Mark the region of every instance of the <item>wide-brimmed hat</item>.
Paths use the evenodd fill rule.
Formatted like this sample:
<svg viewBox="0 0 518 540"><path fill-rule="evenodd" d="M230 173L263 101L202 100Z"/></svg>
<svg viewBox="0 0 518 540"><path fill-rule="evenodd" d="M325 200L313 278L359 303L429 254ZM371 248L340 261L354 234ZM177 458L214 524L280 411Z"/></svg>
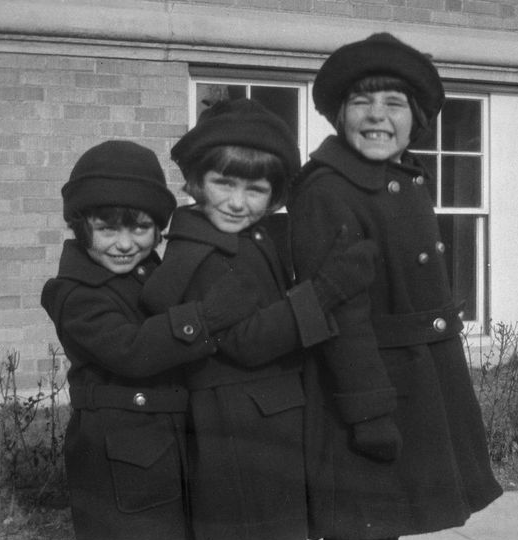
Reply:
<svg viewBox="0 0 518 540"><path fill-rule="evenodd" d="M348 44L339 48L330 55L321 67L314 82L313 97L316 109L333 124L343 100L352 84L368 76L375 75L391 75L402 79L408 83L417 102L430 122L439 112L444 102L444 89L438 73L429 56L422 53L388 33L376 33L364 40Z"/></svg>
<svg viewBox="0 0 518 540"><path fill-rule="evenodd" d="M144 211L153 218L159 227L165 228L177 201L167 187L164 173L156 155L152 150L131 141L110 140L90 148L78 160L71 173L69 180L62 188L64 220L69 221L77 213L92 207L107 206L116 206L129 207Z"/></svg>
<svg viewBox="0 0 518 540"><path fill-rule="evenodd" d="M279 157L285 169L287 177L293 177L300 168L300 156L295 137L286 123L278 116L268 110L255 100L243 98L242 99L221 101L202 112L195 127L186 133L171 150L171 157L178 165L185 176L194 163L198 161L205 151L216 146L239 146L251 148L268 152Z"/></svg>

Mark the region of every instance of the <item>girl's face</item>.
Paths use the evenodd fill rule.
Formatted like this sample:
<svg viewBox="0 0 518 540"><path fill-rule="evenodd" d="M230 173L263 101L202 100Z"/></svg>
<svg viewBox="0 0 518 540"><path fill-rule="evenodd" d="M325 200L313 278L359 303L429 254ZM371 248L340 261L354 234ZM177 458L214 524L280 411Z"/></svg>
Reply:
<svg viewBox="0 0 518 540"><path fill-rule="evenodd" d="M117 274L123 274L131 272L138 264L149 256L155 246L155 224L152 217L141 211L134 226L126 226L121 224L111 225L98 217L89 217L88 221L92 229L92 246L86 250L90 257L98 264Z"/></svg>
<svg viewBox="0 0 518 540"><path fill-rule="evenodd" d="M399 163L402 154L409 144L413 118L407 96L402 92L391 90L360 93L351 93L345 104L344 133L347 143L367 159L378 161L390 160Z"/></svg>
<svg viewBox="0 0 518 540"><path fill-rule="evenodd" d="M265 215L269 207L272 194L272 186L266 178L253 179L253 180L223 175L215 171L211 170L204 174L202 190L203 194L203 201L199 204L202 210L214 226L222 232L237 233L257 222Z"/></svg>

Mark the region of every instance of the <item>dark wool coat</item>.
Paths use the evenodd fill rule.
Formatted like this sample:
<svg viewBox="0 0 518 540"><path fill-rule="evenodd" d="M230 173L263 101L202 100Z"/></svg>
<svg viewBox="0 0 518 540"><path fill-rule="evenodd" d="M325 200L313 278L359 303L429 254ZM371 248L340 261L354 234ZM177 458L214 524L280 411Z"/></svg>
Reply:
<svg viewBox="0 0 518 540"><path fill-rule="evenodd" d="M375 280L363 305L337 315L341 336L324 345L306 365L304 376L307 396L306 434L310 525L310 538L374 539L421 533L462 525L472 512L482 509L502 493L491 472L480 410L473 391L459 335L461 324L451 297L444 260L445 247L440 239L437 221L421 169L406 155L407 163L402 165L364 160L341 142L335 135L326 139L303 170L288 206L291 218L293 259L301 280L314 271L339 227L346 223L352 239L371 238L378 244L381 255L377 263ZM397 390L397 409L394 415L403 439L402 456L393 463L378 462L350 449L351 423L343 402L335 397L385 386L386 375ZM353 373L361 368L366 361L376 370L372 377L363 369L364 382ZM352 379L330 377L339 368Z"/></svg>
<svg viewBox="0 0 518 540"><path fill-rule="evenodd" d="M255 314L219 337L220 352L185 368L190 398L191 445L188 450L191 506L194 535L199 540L306 540L307 533L305 481L302 448L302 409L305 402L300 377L302 352L286 354L298 348L303 338L296 322L297 301L286 299L287 280L273 244L263 227L256 225L238 234L221 233L199 212L183 207L174 213L163 263L144 288L143 301L156 312L173 303L199 299L218 278L233 268L258 295L258 308ZM317 318L320 309L314 298L302 288L303 308L299 314L301 326L312 333L315 327L310 322ZM320 339L329 338L327 326Z"/></svg>
<svg viewBox="0 0 518 540"><path fill-rule="evenodd" d="M183 496L185 449L185 415L187 396L176 365L203 357L215 350L214 345L203 330L194 303L172 308L166 314L146 319L137 302L143 285L159 261L157 256L150 257L128 274L117 275L92 261L76 241L66 240L57 277L47 282L42 293L42 304L54 322L65 353L71 363L68 375L73 413L66 432L64 453L75 532L78 540L155 540L159 538L182 540L188 537ZM183 329L189 325L195 330L186 334Z"/></svg>

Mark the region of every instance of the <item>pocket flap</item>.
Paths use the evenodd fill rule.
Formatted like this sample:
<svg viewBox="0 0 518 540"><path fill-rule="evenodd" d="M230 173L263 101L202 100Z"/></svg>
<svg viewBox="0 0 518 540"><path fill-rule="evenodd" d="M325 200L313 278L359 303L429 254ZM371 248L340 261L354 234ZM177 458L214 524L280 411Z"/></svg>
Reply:
<svg viewBox="0 0 518 540"><path fill-rule="evenodd" d="M108 458L114 460L125 462L145 468L149 467L158 460L163 453L173 444L175 440L174 436L164 423L155 422L150 425L119 429L106 435L106 446Z"/></svg>
<svg viewBox="0 0 518 540"><path fill-rule="evenodd" d="M266 416L274 414L297 407L301 407L305 405L305 399L299 373L280 377L263 379L247 383L246 388L246 392L253 400L259 408L262 414Z"/></svg>

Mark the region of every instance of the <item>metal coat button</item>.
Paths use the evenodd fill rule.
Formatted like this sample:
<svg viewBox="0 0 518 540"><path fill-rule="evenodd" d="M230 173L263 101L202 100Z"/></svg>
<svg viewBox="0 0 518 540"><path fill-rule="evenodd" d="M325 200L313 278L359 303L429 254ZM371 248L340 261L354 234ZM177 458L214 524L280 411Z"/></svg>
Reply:
<svg viewBox="0 0 518 540"><path fill-rule="evenodd" d="M133 403L137 406L141 407L146 405L147 401L145 394L141 393L136 393L133 398Z"/></svg>
<svg viewBox="0 0 518 540"><path fill-rule="evenodd" d="M446 321L442 318L436 318L433 322L433 327L436 332L441 333L445 331L447 327L447 325Z"/></svg>
<svg viewBox="0 0 518 540"><path fill-rule="evenodd" d="M422 265L426 264L429 260L429 255L425 252L423 252L418 255L418 263Z"/></svg>
<svg viewBox="0 0 518 540"><path fill-rule="evenodd" d="M424 177L420 175L415 177L414 176L413 181L414 185L418 186L422 186L424 183Z"/></svg>
<svg viewBox="0 0 518 540"><path fill-rule="evenodd" d="M437 253L442 254L444 253L446 248L444 243L440 241L438 241L435 246Z"/></svg>
<svg viewBox="0 0 518 540"><path fill-rule="evenodd" d="M257 241L262 241L263 239L263 234L259 231L255 231L253 234L253 238Z"/></svg>
<svg viewBox="0 0 518 540"><path fill-rule="evenodd" d="M138 275L140 276L144 276L146 273L146 268L142 266L138 266L136 270Z"/></svg>
<svg viewBox="0 0 518 540"><path fill-rule="evenodd" d="M184 326L182 330L183 330L184 334L190 336L194 334L194 328L192 325L188 324Z"/></svg>
<svg viewBox="0 0 518 540"><path fill-rule="evenodd" d="M392 181L390 181L387 187L389 193L394 194L396 194L400 192L401 187L399 182L394 180Z"/></svg>

